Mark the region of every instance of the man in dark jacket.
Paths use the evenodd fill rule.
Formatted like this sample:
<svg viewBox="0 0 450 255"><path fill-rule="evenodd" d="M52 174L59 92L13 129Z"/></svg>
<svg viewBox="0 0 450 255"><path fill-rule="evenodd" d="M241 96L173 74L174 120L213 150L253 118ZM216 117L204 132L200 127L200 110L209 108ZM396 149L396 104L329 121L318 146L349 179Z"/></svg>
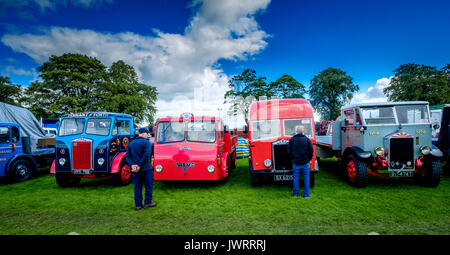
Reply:
<svg viewBox="0 0 450 255"><path fill-rule="evenodd" d="M288 144L288 151L289 155L293 161L293 194L296 198L299 194L299 178L301 172L304 179L304 198L308 198L311 197L310 192L310 182L309 180L310 162L313 156L313 147L311 142L309 138L304 135L304 127L300 125L301 126L296 126L296 135L291 138Z"/></svg>
<svg viewBox="0 0 450 255"><path fill-rule="evenodd" d="M127 163L131 166L133 174L133 181L135 186L134 191L134 195L136 210L142 209L142 207L147 208L156 206L156 202L152 202L152 193L153 171L151 164L151 145L148 139L150 132L147 128L139 128L139 135L128 145L126 155L126 159ZM145 202L143 207L142 205L142 194L143 182L145 186Z"/></svg>

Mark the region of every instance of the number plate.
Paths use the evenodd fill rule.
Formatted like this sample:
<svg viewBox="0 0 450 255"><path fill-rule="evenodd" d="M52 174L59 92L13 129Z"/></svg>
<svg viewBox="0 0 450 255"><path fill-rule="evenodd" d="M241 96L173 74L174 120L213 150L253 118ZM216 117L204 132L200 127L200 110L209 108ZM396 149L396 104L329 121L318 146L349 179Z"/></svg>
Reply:
<svg viewBox="0 0 450 255"><path fill-rule="evenodd" d="M90 174L90 170L73 170L73 174L82 174L80 175L85 174Z"/></svg>
<svg viewBox="0 0 450 255"><path fill-rule="evenodd" d="M293 179L293 175L274 175L274 181L292 181Z"/></svg>
<svg viewBox="0 0 450 255"><path fill-rule="evenodd" d="M413 171L390 171L389 173L390 177L413 177Z"/></svg>
<svg viewBox="0 0 450 255"><path fill-rule="evenodd" d="M176 167L195 167L195 163L176 163Z"/></svg>

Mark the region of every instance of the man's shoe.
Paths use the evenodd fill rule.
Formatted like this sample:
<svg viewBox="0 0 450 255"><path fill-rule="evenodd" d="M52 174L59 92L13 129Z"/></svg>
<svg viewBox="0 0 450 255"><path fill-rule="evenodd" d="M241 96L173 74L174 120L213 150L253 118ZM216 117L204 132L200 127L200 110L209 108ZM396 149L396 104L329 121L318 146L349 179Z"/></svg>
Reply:
<svg viewBox="0 0 450 255"><path fill-rule="evenodd" d="M147 208L154 207L157 205L155 204L157 203L153 202L149 204L145 204L144 206L145 210Z"/></svg>
<svg viewBox="0 0 450 255"><path fill-rule="evenodd" d="M309 196L303 197L306 199L310 199L312 196L311 195Z"/></svg>
<svg viewBox="0 0 450 255"><path fill-rule="evenodd" d="M139 207L136 207L136 211L140 210L144 207L141 206L137 206Z"/></svg>

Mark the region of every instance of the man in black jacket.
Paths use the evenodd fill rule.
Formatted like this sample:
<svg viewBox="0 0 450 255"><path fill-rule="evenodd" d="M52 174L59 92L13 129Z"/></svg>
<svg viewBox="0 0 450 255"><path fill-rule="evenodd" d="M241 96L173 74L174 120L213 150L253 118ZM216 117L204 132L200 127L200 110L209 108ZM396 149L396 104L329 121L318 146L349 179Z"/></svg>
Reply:
<svg viewBox="0 0 450 255"><path fill-rule="evenodd" d="M309 138L304 135L304 126L296 126L296 135L291 138L288 144L288 151L289 155L293 161L293 196L296 197L299 195L299 178L301 172L304 179L304 198L308 198L311 197L310 192L310 182L309 180L310 162L313 157L313 147L311 142Z"/></svg>

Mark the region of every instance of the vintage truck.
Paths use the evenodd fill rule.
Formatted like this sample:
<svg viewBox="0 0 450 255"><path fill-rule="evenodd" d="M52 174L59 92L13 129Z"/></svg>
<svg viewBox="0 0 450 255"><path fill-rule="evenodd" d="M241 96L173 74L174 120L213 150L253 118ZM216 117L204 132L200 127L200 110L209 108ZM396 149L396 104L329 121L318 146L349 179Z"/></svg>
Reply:
<svg viewBox="0 0 450 255"><path fill-rule="evenodd" d="M125 159L126 149L133 137L134 133L132 116L126 114L103 112L87 112L85 113L66 114L61 117L56 140L56 148L55 159L51 168L51 173L55 174L57 184L61 187L68 187L77 185L82 178L112 178L113 184L117 186L130 184L132 178L132 172Z"/></svg>
<svg viewBox="0 0 450 255"><path fill-rule="evenodd" d="M0 103L0 177L8 178L10 182L20 182L28 180L38 171L38 167L42 167L49 166L53 160L55 150L54 146L56 138L47 136L32 113L26 109L4 103Z"/></svg>
<svg viewBox="0 0 450 255"><path fill-rule="evenodd" d="M251 104L249 111L249 117L248 126L244 126L244 130L248 130L248 138L250 150L249 161L249 166L252 186L259 186L264 178L270 178L275 181L293 181L292 159L288 156L287 146L290 139L295 133L295 126L302 125L305 129L305 135L312 141L314 149L314 155L310 163L310 186L313 187L315 183L315 175L318 171L318 165L315 159L315 153L316 134L312 106L306 99L278 99L272 100L257 101Z"/></svg>
<svg viewBox="0 0 450 255"><path fill-rule="evenodd" d="M154 145L154 179L164 181L183 180L220 180L224 181L228 180L230 170L236 167L236 154L237 136L232 136L221 118L210 116L195 116L191 113L184 113L177 117L171 117L161 118L157 120L156 125Z"/></svg>
<svg viewBox="0 0 450 255"><path fill-rule="evenodd" d="M318 158L326 158L336 156L342 164L343 175L352 186L359 187L365 187L368 183L368 175L388 177L412 177L418 183L431 187L439 185L442 174L442 169L439 158L443 155L440 149L432 149L432 127L428 102L422 101L405 102L361 103L341 107L341 116L333 123L326 136L317 136Z"/></svg>

